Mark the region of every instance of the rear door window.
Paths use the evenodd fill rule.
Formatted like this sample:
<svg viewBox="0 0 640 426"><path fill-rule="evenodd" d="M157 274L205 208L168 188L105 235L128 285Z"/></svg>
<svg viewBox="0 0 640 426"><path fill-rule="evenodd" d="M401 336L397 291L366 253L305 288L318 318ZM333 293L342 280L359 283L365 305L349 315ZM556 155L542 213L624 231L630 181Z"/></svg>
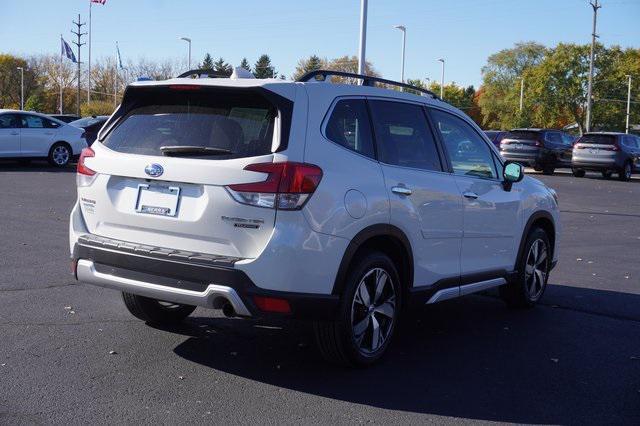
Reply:
<svg viewBox="0 0 640 426"><path fill-rule="evenodd" d="M370 104L379 154L379 160L387 164L433 171L443 171L435 140L427 121L423 107L419 105L390 101L370 100Z"/></svg>
<svg viewBox="0 0 640 426"><path fill-rule="evenodd" d="M259 94L247 91L213 90L175 90L164 88L139 94L139 97L104 140L104 145L116 151L144 155L178 155L196 158L222 159L258 156L271 153L275 120L278 114L278 110Z"/></svg>
<svg viewBox="0 0 640 426"><path fill-rule="evenodd" d="M26 128L45 128L46 124L44 119L40 117L32 115L22 115L22 126Z"/></svg>
<svg viewBox="0 0 640 426"><path fill-rule="evenodd" d="M20 126L18 116L14 114L3 114L1 115L0 116L0 129L19 128Z"/></svg>
<svg viewBox="0 0 640 426"><path fill-rule="evenodd" d="M350 150L372 158L375 157L371 128L366 102L364 99L343 99L336 103L325 128L325 134L328 139Z"/></svg>

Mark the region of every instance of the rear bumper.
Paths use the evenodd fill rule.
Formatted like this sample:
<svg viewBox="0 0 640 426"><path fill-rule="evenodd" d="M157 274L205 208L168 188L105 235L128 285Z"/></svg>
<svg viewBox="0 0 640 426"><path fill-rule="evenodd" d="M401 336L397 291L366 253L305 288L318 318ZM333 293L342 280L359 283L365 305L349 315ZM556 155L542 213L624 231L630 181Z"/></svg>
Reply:
<svg viewBox="0 0 640 426"><path fill-rule="evenodd" d="M589 161L574 159L571 164L571 167L575 169L580 169L594 171L604 171L611 170L616 171L621 167L614 161L609 160L605 161Z"/></svg>
<svg viewBox="0 0 640 426"><path fill-rule="evenodd" d="M85 235L80 237L74 247L73 256L76 266L76 278L82 282L165 301L216 309L221 308L229 302L238 316L260 318L287 318L309 320L326 320L335 318L340 300L338 296L266 290L256 286L244 272L234 267L234 263L240 259L197 254L139 245L105 238ZM292 310L288 314L263 312L255 305L254 296L273 297L287 300Z"/></svg>

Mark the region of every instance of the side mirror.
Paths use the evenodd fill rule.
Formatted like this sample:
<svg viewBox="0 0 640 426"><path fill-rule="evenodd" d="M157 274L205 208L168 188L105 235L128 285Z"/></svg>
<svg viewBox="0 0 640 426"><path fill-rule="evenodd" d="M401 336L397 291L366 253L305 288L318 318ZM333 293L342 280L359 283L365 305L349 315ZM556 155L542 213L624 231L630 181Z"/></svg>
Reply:
<svg viewBox="0 0 640 426"><path fill-rule="evenodd" d="M522 165L518 163L514 162L507 161L504 166L503 177L503 181L504 187L506 191L510 191L513 184L522 181L524 177L524 169Z"/></svg>

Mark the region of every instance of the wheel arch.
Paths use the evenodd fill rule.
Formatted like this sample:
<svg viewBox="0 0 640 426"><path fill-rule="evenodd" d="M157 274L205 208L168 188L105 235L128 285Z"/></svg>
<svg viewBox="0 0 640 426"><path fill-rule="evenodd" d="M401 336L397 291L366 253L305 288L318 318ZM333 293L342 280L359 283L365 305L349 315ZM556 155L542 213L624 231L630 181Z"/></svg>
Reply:
<svg viewBox="0 0 640 426"><path fill-rule="evenodd" d="M514 267L514 271L517 271L517 264L523 253L527 238L532 229L536 227L542 228L546 232L549 239L551 252L551 259L553 259L556 239L555 224L553 217L548 211L537 211L530 216L525 225L519 245L519 247Z"/></svg>
<svg viewBox="0 0 640 426"><path fill-rule="evenodd" d="M343 293L345 280L350 267L355 259L364 252L372 250L380 251L388 255L396 265L405 291L409 290L413 284L414 266L412 249L409 240L403 231L399 228L395 226L387 224L380 224L367 227L362 230L352 239L344 253L333 286L332 294L340 296Z"/></svg>

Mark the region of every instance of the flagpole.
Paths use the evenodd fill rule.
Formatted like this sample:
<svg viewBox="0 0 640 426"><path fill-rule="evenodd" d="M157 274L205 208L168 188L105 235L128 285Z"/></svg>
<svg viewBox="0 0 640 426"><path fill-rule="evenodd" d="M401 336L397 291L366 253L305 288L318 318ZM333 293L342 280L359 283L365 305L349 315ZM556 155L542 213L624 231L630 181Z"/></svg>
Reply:
<svg viewBox="0 0 640 426"><path fill-rule="evenodd" d="M92 2L93 1L89 0L89 20L88 43L88 72L87 85L88 83L87 92L87 102L90 102L91 82L91 39L92 29L91 31L92 26L91 22L92 22L91 14L92 8Z"/></svg>
<svg viewBox="0 0 640 426"><path fill-rule="evenodd" d="M118 68L118 43L116 40L116 52L114 66L114 110L117 106L117 88Z"/></svg>
<svg viewBox="0 0 640 426"><path fill-rule="evenodd" d="M60 114L63 114L63 69L62 71L63 63L62 53L63 45L63 41L62 34L60 34L60 101L59 110Z"/></svg>

